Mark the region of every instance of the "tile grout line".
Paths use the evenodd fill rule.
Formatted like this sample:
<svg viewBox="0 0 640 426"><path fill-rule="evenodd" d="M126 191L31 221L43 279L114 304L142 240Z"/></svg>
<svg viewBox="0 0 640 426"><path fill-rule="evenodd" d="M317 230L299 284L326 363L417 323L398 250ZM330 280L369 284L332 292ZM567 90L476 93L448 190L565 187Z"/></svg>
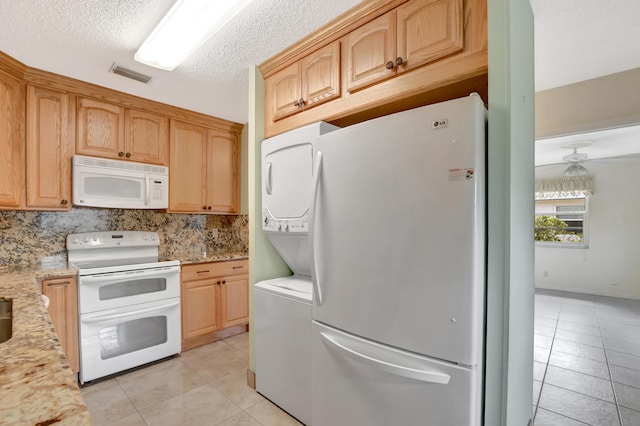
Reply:
<svg viewBox="0 0 640 426"><path fill-rule="evenodd" d="M534 422L535 424L535 419L537 415L538 409L540 405L540 401L545 383L545 380L548 368L551 355L553 348L553 344L555 340L555 335L557 330L557 326L559 321L559 311L558 315L555 320L555 325L551 345L549 349L549 353L546 360L543 376L541 382L540 390L538 394L536 405L533 415ZM534 327L535 325L535 317L534 319Z"/></svg>
<svg viewBox="0 0 640 426"><path fill-rule="evenodd" d="M612 375L611 366L608 359L607 350L606 346L599 314L598 305L596 305L596 316L598 320L598 326L600 330L602 342L603 342L603 350L608 371L616 409L618 416L619 421L621 426L624 426L624 421L623 421L619 403L618 402L617 394L616 389L614 385L614 380Z"/></svg>

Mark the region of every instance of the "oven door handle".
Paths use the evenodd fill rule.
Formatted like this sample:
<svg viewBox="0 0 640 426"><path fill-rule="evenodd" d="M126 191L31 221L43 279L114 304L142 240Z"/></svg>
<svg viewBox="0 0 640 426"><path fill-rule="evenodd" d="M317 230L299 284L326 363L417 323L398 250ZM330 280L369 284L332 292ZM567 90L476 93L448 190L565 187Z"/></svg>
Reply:
<svg viewBox="0 0 640 426"><path fill-rule="evenodd" d="M98 316L87 318L81 318L81 322L86 323L93 323L111 320L126 317L137 315L150 312L173 307L179 306L180 302L176 301L171 303L157 306L149 308L137 310L135 311L117 314L110 314Z"/></svg>
<svg viewBox="0 0 640 426"><path fill-rule="evenodd" d="M143 278L151 278L159 276L167 276L174 273L178 274L180 270L179 266L172 267L166 267L145 271L116 272L94 275L88 275L80 277L80 284L92 284L126 278L134 278L138 279Z"/></svg>

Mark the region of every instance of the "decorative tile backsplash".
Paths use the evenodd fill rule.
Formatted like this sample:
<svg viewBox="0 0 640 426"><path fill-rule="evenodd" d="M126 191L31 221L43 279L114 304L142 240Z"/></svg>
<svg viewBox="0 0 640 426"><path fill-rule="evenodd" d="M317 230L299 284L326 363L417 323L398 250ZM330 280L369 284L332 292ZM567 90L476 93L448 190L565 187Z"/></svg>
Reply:
<svg viewBox="0 0 640 426"><path fill-rule="evenodd" d="M234 252L248 252L248 216L170 214L148 210L100 209L79 207L65 212L0 211L0 265L18 265L54 261L66 261L65 237L71 233L113 230L153 231L158 233L160 238L160 256L170 257L177 254L192 253L200 254L206 249L207 253Z"/></svg>

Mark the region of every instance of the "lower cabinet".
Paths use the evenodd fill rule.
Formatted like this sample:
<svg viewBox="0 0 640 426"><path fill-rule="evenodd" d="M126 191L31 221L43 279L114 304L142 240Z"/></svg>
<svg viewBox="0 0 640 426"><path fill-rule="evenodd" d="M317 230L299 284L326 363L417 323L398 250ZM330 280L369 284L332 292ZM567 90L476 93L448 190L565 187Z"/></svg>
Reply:
<svg viewBox="0 0 640 426"><path fill-rule="evenodd" d="M236 260L232 261L214 262L186 265L182 265L181 276L182 342L182 351L238 333L238 329L229 330L230 327L248 324L249 319L248 298L248 260Z"/></svg>
<svg viewBox="0 0 640 426"><path fill-rule="evenodd" d="M74 372L79 372L78 327L78 303L77 280L75 276L46 279L42 279L42 294L46 295L50 300L48 311L60 344L71 367Z"/></svg>

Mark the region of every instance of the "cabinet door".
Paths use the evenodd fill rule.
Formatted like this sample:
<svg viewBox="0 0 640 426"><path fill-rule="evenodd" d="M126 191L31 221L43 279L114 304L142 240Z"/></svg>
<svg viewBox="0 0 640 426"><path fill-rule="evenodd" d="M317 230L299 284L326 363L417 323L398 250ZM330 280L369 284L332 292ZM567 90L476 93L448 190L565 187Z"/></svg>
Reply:
<svg viewBox="0 0 640 426"><path fill-rule="evenodd" d="M219 287L216 280L202 280L200 281L182 282L182 294L181 298L182 312L182 340L200 336L220 329L217 308L219 296Z"/></svg>
<svg viewBox="0 0 640 426"><path fill-rule="evenodd" d="M398 67L398 72L403 72L463 50L463 0L412 0L399 7L397 11L397 38L398 54L403 60L403 64Z"/></svg>
<svg viewBox="0 0 640 426"><path fill-rule="evenodd" d="M26 150L26 191L28 207L62 210L69 210L71 206L71 185L70 160L72 153L72 143L69 122L69 95L65 92L34 86L27 86Z"/></svg>
<svg viewBox="0 0 640 426"><path fill-rule="evenodd" d="M277 120L288 116L297 112L302 108L299 102L302 97L301 68L301 63L297 62L280 71L269 78L265 81L266 94L266 98L270 100L270 106L272 113L273 120Z"/></svg>
<svg viewBox="0 0 640 426"><path fill-rule="evenodd" d="M0 72L0 152L0 201L0 207L19 207L22 202L22 194L24 193L23 166L24 153L20 130L21 126L22 94L20 81L7 74Z"/></svg>
<svg viewBox="0 0 640 426"><path fill-rule="evenodd" d="M49 297L50 303L48 310L51 319L55 330L66 357L73 371L77 372L79 368L78 333L78 319L77 282L75 277L64 277L55 279L47 279L42 281L42 293Z"/></svg>
<svg viewBox="0 0 640 426"><path fill-rule="evenodd" d="M168 152L169 148L168 139L168 121L166 117L161 115L135 110L127 109L125 112L125 157L131 160L140 162L167 165L168 161Z"/></svg>
<svg viewBox="0 0 640 426"><path fill-rule="evenodd" d="M395 75L395 66L387 67L390 61L395 65L396 53L396 16L395 11L391 11L353 31L344 37L343 48L344 53L345 81L347 91L351 92L378 82Z"/></svg>
<svg viewBox="0 0 640 426"><path fill-rule="evenodd" d="M248 295L248 275L239 275L224 278L221 283L221 328L230 327L236 325L248 323L249 318Z"/></svg>
<svg viewBox="0 0 640 426"><path fill-rule="evenodd" d="M124 108L119 106L87 98L78 98L77 121L77 141L76 152L79 154L96 156L119 159L124 159Z"/></svg>
<svg viewBox="0 0 640 426"><path fill-rule="evenodd" d="M169 183L169 211L180 212L192 212L201 213L206 211L206 137L206 128L188 123L175 120L171 120Z"/></svg>
<svg viewBox="0 0 640 426"><path fill-rule="evenodd" d="M304 102L303 108L309 108L336 98L340 96L340 42L336 41L304 58L301 63L302 81L302 98Z"/></svg>
<svg viewBox="0 0 640 426"><path fill-rule="evenodd" d="M240 163L239 136L238 134L213 129L209 129L208 133L207 156L207 209L217 213L238 213L239 197L239 167Z"/></svg>

